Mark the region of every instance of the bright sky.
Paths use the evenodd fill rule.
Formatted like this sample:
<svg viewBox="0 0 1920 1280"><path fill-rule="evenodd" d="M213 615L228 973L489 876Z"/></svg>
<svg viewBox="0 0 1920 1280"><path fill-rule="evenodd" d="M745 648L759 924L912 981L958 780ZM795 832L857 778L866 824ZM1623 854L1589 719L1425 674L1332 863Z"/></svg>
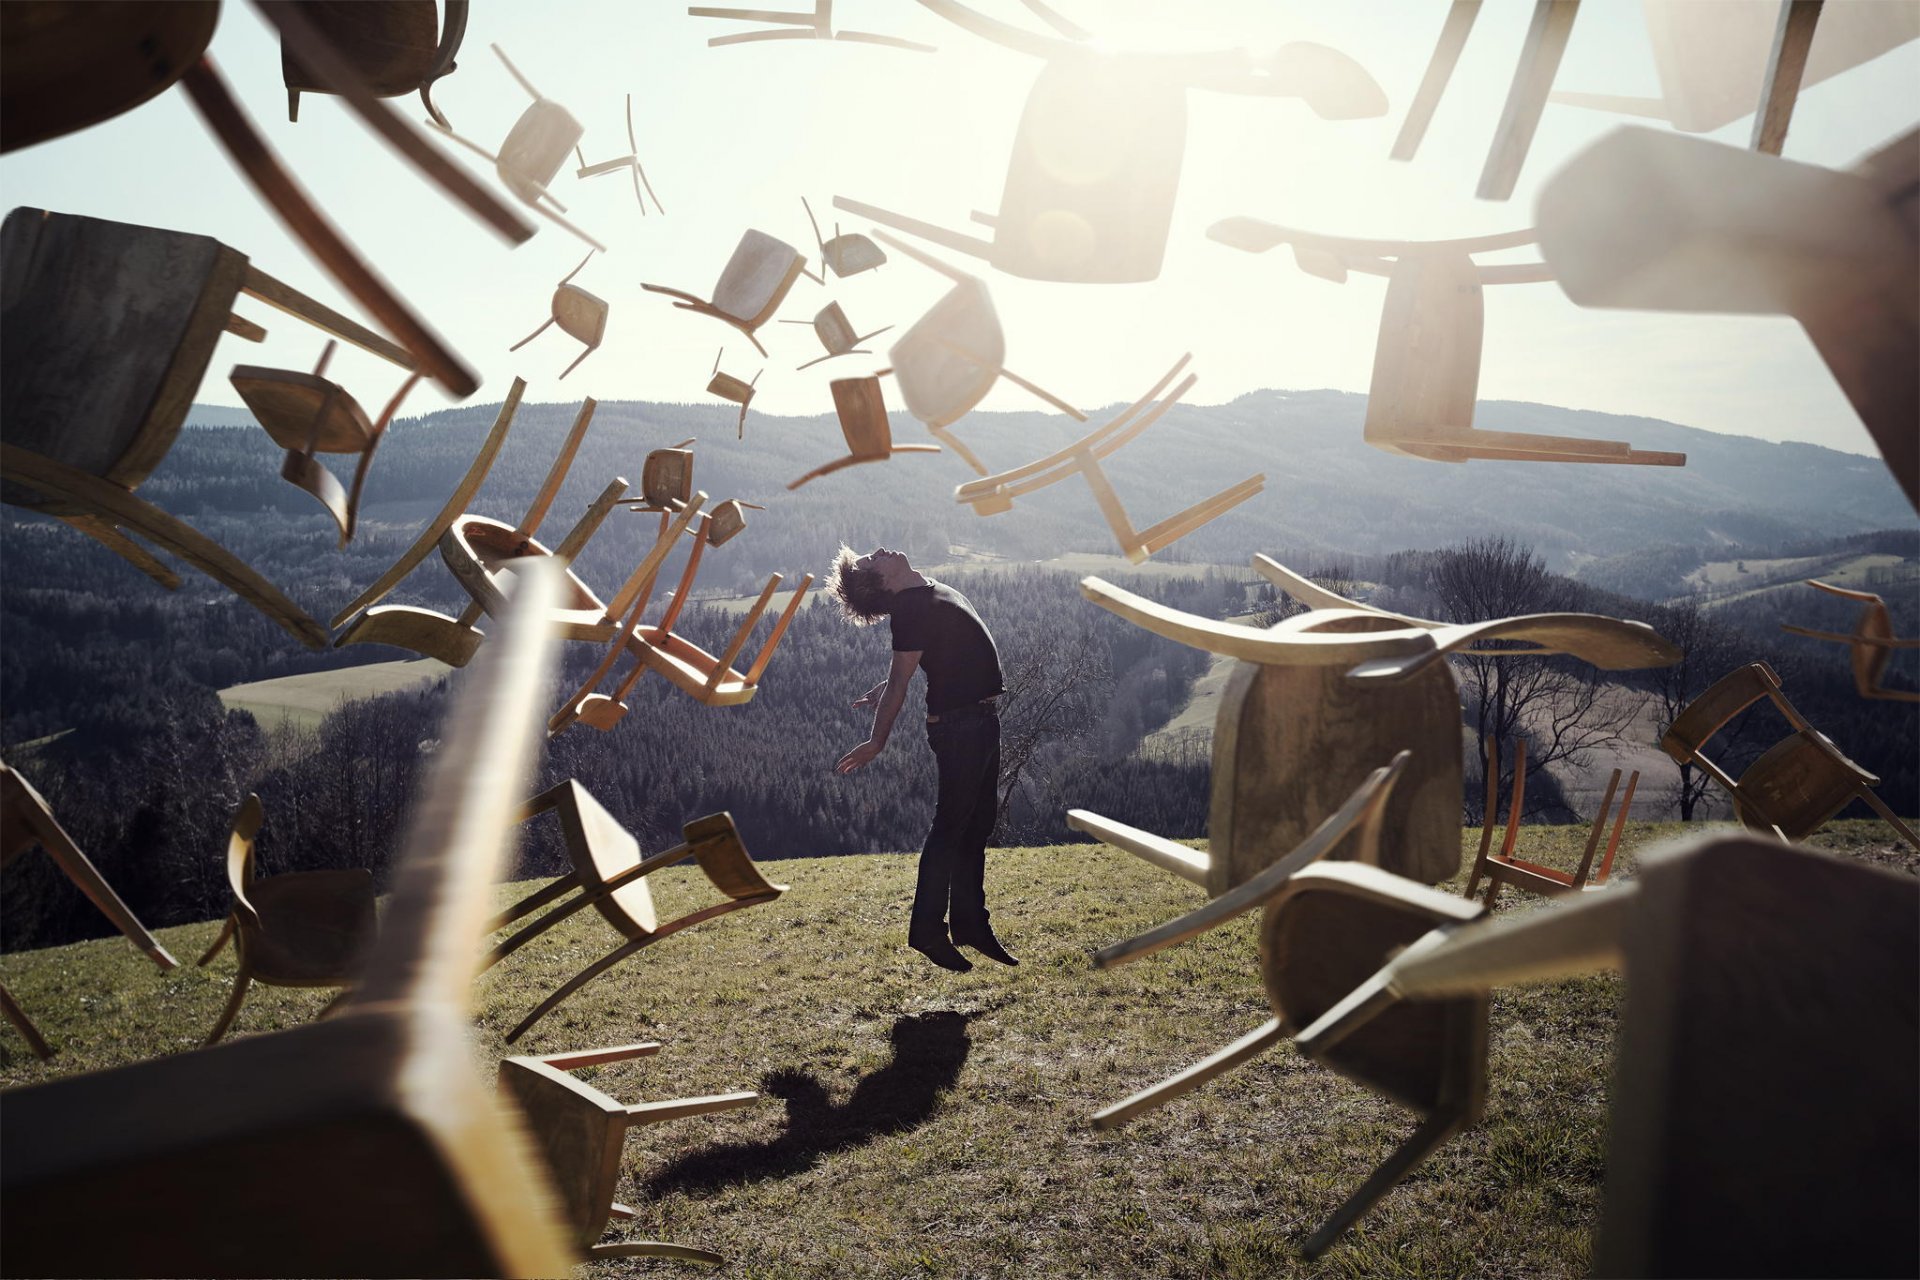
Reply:
<svg viewBox="0 0 1920 1280"><path fill-rule="evenodd" d="M743 380L767 364L754 408L787 415L831 412L827 381L883 367L889 334L865 356L794 369L822 351L808 327L768 324L766 362L736 331L638 289L644 279L706 296L742 230L755 226L815 255L800 196L830 225L836 193L967 232L967 211L997 206L1014 131L1039 62L974 38L906 0L839 0L836 24L939 45L934 55L850 43L791 41L708 49L706 38L755 27L692 17L666 0L478 0L456 74L440 83L435 100L461 133L494 149L528 101L487 46L497 41L529 80L582 121L589 163L627 154L622 97L632 93L641 159L668 215L641 217L624 174L579 181L564 167L554 189L574 218L610 246L575 281L613 304L606 344L564 383L554 381L579 349L555 328L515 354L506 350L546 317L552 287L587 251L552 223L513 250L418 179L333 98L307 96L299 125L287 123L277 38L248 4L226 4L211 51L243 104L337 225L484 376L477 402L497 401L515 373L530 380L529 400L701 400L717 349ZM1219 403L1260 387L1367 389L1384 282L1359 275L1340 286L1299 273L1286 250L1250 257L1204 238L1214 220L1236 214L1353 237L1435 238L1503 231L1530 223L1534 193L1557 166L1625 118L1550 105L1513 199L1493 204L1472 197L1527 27L1531 0L1488 0L1416 161L1386 158L1447 10L1442 0L1371 0L1363 5L1252 0L1053 0L1054 7L1119 49L1270 47L1301 38L1335 46L1368 68L1390 101L1378 120L1323 122L1298 101L1193 92L1182 182L1164 272L1151 284L1086 286L1025 281L943 252L988 281L1008 335L1008 367L1086 409L1136 398L1185 350L1195 352L1193 403ZM1651 416L1709 429L1872 453L1870 438L1792 320L1580 311L1548 284L1489 289L1481 396ZM116 120L0 159L5 202L215 235L284 280L354 315L355 309L254 194L176 89ZM1784 154L1842 167L1920 120L1920 42L1803 91ZM1650 96L1659 91L1638 3L1592 0L1581 9L1556 85L1562 89ZM945 279L897 255L883 268L822 287L801 279L780 314L800 321L838 299L858 331L910 324L947 289ZM272 331L264 346L224 338L197 399L237 405L225 372L237 362L310 368L322 342L313 330L243 299L241 311ZM398 380L390 365L344 350L330 372L374 410ZM1040 30L1017 0L974 0L981 11ZM1039 407L1003 381L983 408ZM416 392L403 417L448 403L430 386ZM1714 136L1745 146L1751 117ZM411 119L424 117L414 98L393 100Z"/></svg>

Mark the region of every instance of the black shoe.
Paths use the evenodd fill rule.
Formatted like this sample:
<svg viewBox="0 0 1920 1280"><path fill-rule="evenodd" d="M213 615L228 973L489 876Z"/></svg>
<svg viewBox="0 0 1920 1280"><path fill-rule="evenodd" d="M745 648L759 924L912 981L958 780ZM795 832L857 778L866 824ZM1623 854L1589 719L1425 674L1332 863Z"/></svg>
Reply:
<svg viewBox="0 0 1920 1280"><path fill-rule="evenodd" d="M955 972L968 972L974 966L953 945L945 936L932 936L914 937L910 935L908 945L925 956L939 967Z"/></svg>
<svg viewBox="0 0 1920 1280"><path fill-rule="evenodd" d="M977 929L958 929L954 931L953 940L955 944L969 947L986 957L1004 965L1016 966L1021 962L1008 952L994 934L990 926L984 925Z"/></svg>

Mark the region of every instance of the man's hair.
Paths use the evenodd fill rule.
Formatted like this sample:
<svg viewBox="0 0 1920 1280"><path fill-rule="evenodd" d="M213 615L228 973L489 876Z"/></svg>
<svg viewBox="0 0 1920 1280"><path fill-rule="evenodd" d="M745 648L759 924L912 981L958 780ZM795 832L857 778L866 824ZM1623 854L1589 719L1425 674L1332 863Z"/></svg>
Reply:
<svg viewBox="0 0 1920 1280"><path fill-rule="evenodd" d="M872 625L890 613L892 594L883 584L880 573L875 569L858 567L859 553L842 543L828 572L827 587L840 606L844 617L857 625Z"/></svg>

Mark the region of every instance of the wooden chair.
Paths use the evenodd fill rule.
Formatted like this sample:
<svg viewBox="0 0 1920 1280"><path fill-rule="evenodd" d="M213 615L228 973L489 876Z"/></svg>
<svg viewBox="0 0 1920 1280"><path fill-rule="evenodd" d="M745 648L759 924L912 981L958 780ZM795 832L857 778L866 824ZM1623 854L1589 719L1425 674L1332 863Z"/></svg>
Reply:
<svg viewBox="0 0 1920 1280"><path fill-rule="evenodd" d="M843 278L879 267L887 261L887 255L870 237L856 233L842 233L838 223L834 224L835 236L831 239L824 238L807 200L802 196L803 205L813 229L821 260L836 277Z"/></svg>
<svg viewBox="0 0 1920 1280"><path fill-rule="evenodd" d="M609 1219L636 1217L632 1209L614 1200L620 1178L626 1133L630 1128L739 1108L760 1100L758 1092L748 1091L628 1105L568 1074L581 1068L620 1062L657 1053L661 1044L649 1042L542 1056L510 1056L500 1061L497 1077L498 1094L520 1111L558 1189L568 1234L589 1260L623 1257L662 1257L719 1264L726 1258L708 1250L653 1241L600 1242Z"/></svg>
<svg viewBox="0 0 1920 1280"><path fill-rule="evenodd" d="M806 268L806 258L786 243L755 229L746 230L716 283L711 301L669 287L643 282L642 289L676 298L674 306L714 318L741 331L764 357L767 353L756 332L772 317L802 273L819 282Z"/></svg>
<svg viewBox="0 0 1920 1280"><path fill-rule="evenodd" d="M116 116L181 82L192 105L254 190L277 214L328 272L409 355L409 363L462 399L478 388L479 378L341 236L280 161L236 100L206 53L218 8L195 0L76 7L61 0L18 0L6 6L7 26L0 66L0 152L45 141ZM298 59L335 86L364 121L442 190L514 243L526 240L534 229L474 183L393 110L370 93L330 41L297 7L262 6L266 17L296 49ZM217 325L225 308L216 302L199 320ZM190 258L174 269L191 275L207 266ZM297 296L283 289L277 306ZM83 308L92 296L79 290Z"/></svg>
<svg viewBox="0 0 1920 1280"><path fill-rule="evenodd" d="M664 211L651 186L638 159L637 141L632 120L631 93L626 98L626 124L631 154L588 166L579 147L575 145L575 154L580 166L576 172L576 178L586 179L625 169L630 172L637 203L645 217L646 205L642 193L643 183L646 197L653 198L656 210L664 216Z"/></svg>
<svg viewBox="0 0 1920 1280"><path fill-rule="evenodd" d="M1606 1188L1592 1272L1602 1276L1793 1275L1908 1275L1920 1268L1911 1210L1920 1194L1920 890L1911 876L1750 837L1722 837L1652 852L1642 860L1636 882L1562 906L1437 930L1413 942L1296 1038L1308 1056L1337 1055L1393 1012L1482 998L1492 987L1623 968L1627 993L1612 1073Z"/></svg>
<svg viewBox="0 0 1920 1280"><path fill-rule="evenodd" d="M1920 838L1871 790L1880 780L1847 758L1831 740L1810 725L1782 692L1780 679L1765 662L1755 662L1728 673L1689 703L1662 735L1660 745L1677 763L1697 766L1726 791L1743 826L1792 842L1812 834L1855 799L1864 801L1911 845L1920 850ZM1762 699L1768 699L1795 730L1755 759L1737 780L1703 752L1708 742L1735 716Z"/></svg>
<svg viewBox="0 0 1920 1280"><path fill-rule="evenodd" d="M523 616L506 620L457 693L413 806L380 936L357 990L322 1022L0 1093L0 1244L9 1271L38 1275L558 1276L567 1274L576 1254L520 1125L475 1069L468 1016L475 952L532 758L539 697L550 672L554 640L543 618L558 584L536 564L517 598ZM101 1205L114 1204L117 1230L101 1230Z"/></svg>
<svg viewBox="0 0 1920 1280"><path fill-rule="evenodd" d="M562 216L567 208L550 192L551 183L584 134L583 126L561 104L540 94L496 45L489 45L509 73L534 101L521 114L495 153L454 132L442 115L431 122L435 129L492 164L500 181L517 199L596 250L604 253L606 246Z"/></svg>
<svg viewBox="0 0 1920 1280"><path fill-rule="evenodd" d="M784 320L780 322L794 324L810 324L828 354L797 366L799 371L830 359L853 354L871 354L858 348L858 344L890 330L890 325L863 335L856 335L839 302L831 302L810 321Z"/></svg>
<svg viewBox="0 0 1920 1280"><path fill-rule="evenodd" d="M955 500L973 505L976 514L989 515L1012 509L1012 499L1078 474L1085 479L1125 558L1136 564L1261 492L1265 474L1257 474L1144 529L1135 529L1099 462L1146 430L1198 380L1190 374L1162 400L1160 396L1192 357L1183 356L1150 392L1107 423L1063 449L1027 465L957 487Z"/></svg>
<svg viewBox="0 0 1920 1280"><path fill-rule="evenodd" d="M311 648L325 648L328 633L274 585L213 540L133 493L171 449L221 333L265 334L232 312L242 292L413 372L420 368L409 352L263 273L238 252L210 238L22 207L9 213L0 232L7 295L0 305L0 343L9 352L0 386L0 417L6 421L6 440L0 444L0 500L67 519L164 584L172 575L126 535L134 533L201 570Z"/></svg>
<svg viewBox="0 0 1920 1280"><path fill-rule="evenodd" d="M813 13L800 13L704 6L690 6L687 11L690 16L737 21L764 22L797 29L778 29L748 32L708 38L709 47L780 40L827 40L862 43L932 53L937 51L933 46L876 33L832 30L832 11L834 0L816 0Z"/></svg>
<svg viewBox="0 0 1920 1280"><path fill-rule="evenodd" d="M1480 907L1358 861L1301 866L1242 887L1250 892L1201 910L1140 937L1095 953L1096 968L1124 963L1196 935L1257 906L1263 908L1259 951L1261 976L1274 1017L1264 1025L1176 1075L1095 1114L1096 1128L1118 1127L1314 1026L1394 954L1440 927L1462 924L1481 915ZM1444 1001L1395 1007L1360 1034L1315 1055L1324 1065L1419 1114L1418 1127L1304 1243L1303 1252L1314 1257L1458 1130L1480 1118L1486 1097L1488 1002L1484 995L1468 995Z"/></svg>
<svg viewBox="0 0 1920 1280"><path fill-rule="evenodd" d="M1920 648L1920 638L1895 638L1889 610L1880 596L1873 593L1842 588L1810 578L1805 584L1845 599L1856 601L1864 605L1852 634L1842 634L1783 624L1781 629L1793 634L1845 644L1849 647L1852 672L1857 693L1863 698L1913 702L1920 701L1920 691L1888 688L1884 683L1884 676L1896 649Z"/></svg>
<svg viewBox="0 0 1920 1280"><path fill-rule="evenodd" d="M691 449L697 438L688 438L672 446L649 451L643 466L640 498L626 500L621 504L636 512L678 513L684 510L692 497L695 455Z"/></svg>
<svg viewBox="0 0 1920 1280"><path fill-rule="evenodd" d="M1247 252L1260 253L1284 243L1291 244L1300 269L1339 284L1351 270L1388 277L1364 426L1365 442L1388 453L1459 464L1475 459L1633 465L1684 466L1686 454L1633 449L1627 442L1478 429L1473 424L1481 359L1485 285L1541 282L1554 278L1541 263L1476 266L1471 255L1531 244L1532 230L1444 242L1373 241L1321 236L1245 218L1229 218L1208 229L1209 238Z"/></svg>
<svg viewBox="0 0 1920 1280"><path fill-rule="evenodd" d="M750 404L753 398L758 378L764 370L756 373L751 381L743 382L730 374L722 373L718 367L724 355L724 347L717 353L715 363L707 389L709 393L739 405L740 409L737 425L737 438L744 438L744 424Z"/></svg>
<svg viewBox="0 0 1920 1280"><path fill-rule="evenodd" d="M551 317L525 338L512 345L508 350L516 350L530 342L552 325L558 324L562 332L585 344L585 350L558 376L562 380L599 347L603 339L610 309L607 302L570 282L594 255L591 250L578 266L558 283L551 301Z"/></svg>
<svg viewBox="0 0 1920 1280"><path fill-rule="evenodd" d="M933 453L941 451L938 445L914 444L894 445L879 378L884 375L876 374L867 377L835 380L830 383L836 414L849 450L848 455L825 463L788 484L787 489L793 490L821 477L856 464L881 462L898 453Z"/></svg>
<svg viewBox="0 0 1920 1280"><path fill-rule="evenodd" d="M418 92L424 107L437 121L443 119L429 97L433 83L456 69L455 61L465 34L469 0L445 0L443 17L437 23L434 0L393 0L380 4L326 0L306 0L301 6L307 20L330 41L339 57L351 66L368 93L378 97L393 97ZM334 93L331 82L316 76L299 61L292 47L282 41L282 76L288 92L289 120L297 123L301 92Z"/></svg>
<svg viewBox="0 0 1920 1280"><path fill-rule="evenodd" d="M281 477L310 494L323 505L339 527L342 548L353 538L361 492L374 455L397 410L421 376L414 372L401 384L377 420L370 422L356 399L324 375L337 343L329 341L311 374L249 365L236 365L228 379L262 428L285 450ZM350 490L313 457L318 452L357 454L358 460Z"/></svg>
<svg viewBox="0 0 1920 1280"><path fill-rule="evenodd" d="M1264 556L1255 556L1255 568L1311 609L1266 629L1206 619L1172 610L1093 577L1082 580L1082 595L1137 626L1207 652L1239 659L1223 691L1213 737L1209 888L1215 896L1265 870L1280 850L1293 848L1379 764L1403 749L1413 753L1390 800L1379 847L1382 868L1423 883L1445 880L1459 871L1460 797L1463 785L1458 684L1443 657L1448 653L1509 653L1482 643L1498 639L1524 640L1542 652L1568 653L1608 670L1670 665L1681 653L1644 624L1581 614L1540 615L1458 627L1377 611L1316 587Z"/></svg>
<svg viewBox="0 0 1920 1280"><path fill-rule="evenodd" d="M55 864L134 946L146 954L163 972L177 967L177 962L136 917L56 820L49 805L24 777L0 761L0 869L37 845L45 850ZM53 1052L20 1005L0 986L0 1010L39 1058L49 1058Z"/></svg>
<svg viewBox="0 0 1920 1280"><path fill-rule="evenodd" d="M1483 875L1489 880L1484 906L1491 912L1502 886L1508 884L1538 894L1550 895L1606 888L1640 775L1637 769L1630 774L1604 855L1596 871L1593 864L1621 778L1621 770L1614 768L1592 824L1579 866L1571 873L1516 857L1516 845L1524 804L1526 768L1526 739L1516 738L1513 780L1502 846L1497 854L1491 852L1499 798L1499 743L1491 733L1486 738L1483 829L1477 856L1463 896L1473 898Z"/></svg>
<svg viewBox="0 0 1920 1280"><path fill-rule="evenodd" d="M567 899L494 947L479 966L483 971L589 904L626 940L613 951L588 965L533 1008L505 1037L512 1044L545 1015L588 982L652 944L679 931L730 912L775 900L787 887L767 882L753 862L727 813L713 814L683 825L684 843L643 859L637 841L577 782L569 779L531 799L522 811L523 821L552 810L558 813L573 870L493 918L487 931L495 932L562 898ZM692 856L722 900L663 924L657 918L645 876Z"/></svg>
<svg viewBox="0 0 1920 1280"><path fill-rule="evenodd" d="M908 411L982 476L988 471L971 450L945 429L971 411L1002 377L1077 420L1086 421L1086 414L1004 367L1005 335L985 284L884 233L876 233L881 241L952 280L955 286L904 333L889 351L892 369Z"/></svg>
<svg viewBox="0 0 1920 1280"><path fill-rule="evenodd" d="M705 537L709 545L717 547L723 545L745 530L747 523L745 509L765 510L765 506L749 503L737 498L718 503L707 515Z"/></svg>
<svg viewBox="0 0 1920 1280"><path fill-rule="evenodd" d="M372 872L363 868L286 873L255 880L255 843L265 813L257 795L250 795L233 818L226 867L234 901L220 932L197 963L208 965L231 938L235 944L238 968L230 999L204 1044L213 1045L225 1035L241 1006L252 982L285 987L351 987L361 974L377 932Z"/></svg>
<svg viewBox="0 0 1920 1280"><path fill-rule="evenodd" d="M1618 130L1573 158L1542 188L1537 204L1541 249L1568 298L1581 306L1668 311L1790 315L1799 321L1860 417L1909 501L1920 509L1920 357L1920 304L1910 286L1920 266L1910 192L1920 180L1920 132L1906 133L1846 173L1668 133L1631 128Z"/></svg>

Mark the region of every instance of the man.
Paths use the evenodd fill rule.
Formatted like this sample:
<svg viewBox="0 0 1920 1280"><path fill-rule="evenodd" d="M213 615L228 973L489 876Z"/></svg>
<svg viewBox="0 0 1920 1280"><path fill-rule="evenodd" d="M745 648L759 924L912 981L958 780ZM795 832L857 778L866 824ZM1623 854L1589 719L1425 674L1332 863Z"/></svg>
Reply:
<svg viewBox="0 0 1920 1280"><path fill-rule="evenodd" d="M838 773L852 773L877 757L886 745L916 669L927 674L927 734L938 768L937 809L920 858L908 944L943 968L962 973L973 967L954 945L963 945L1003 964L1017 964L991 931L984 895L985 849L995 826L1000 754L996 698L1003 692L1002 675L992 637L964 595L915 571L903 553L882 547L863 557L842 545L828 576L829 587L849 621L866 626L888 617L892 635L892 662L888 678L851 704L876 707L870 738L845 754L836 765Z"/></svg>

